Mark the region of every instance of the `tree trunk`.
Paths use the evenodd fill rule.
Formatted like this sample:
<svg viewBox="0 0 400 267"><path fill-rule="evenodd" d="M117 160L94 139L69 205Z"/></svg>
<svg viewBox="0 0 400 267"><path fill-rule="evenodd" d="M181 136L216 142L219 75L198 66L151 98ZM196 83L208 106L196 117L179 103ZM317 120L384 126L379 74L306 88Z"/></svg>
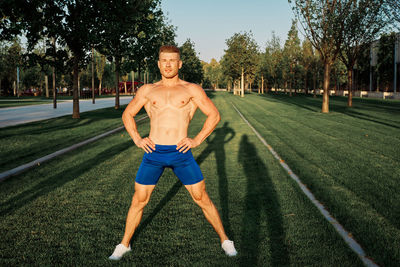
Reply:
<svg viewBox="0 0 400 267"><path fill-rule="evenodd" d="M323 90L324 90L323 94L322 113L329 113L329 88L330 74L330 70L331 64L328 62L324 62L324 75Z"/></svg>
<svg viewBox="0 0 400 267"><path fill-rule="evenodd" d="M308 91L307 78L307 74L308 70L306 69L305 81L304 86L305 95L308 95Z"/></svg>
<svg viewBox="0 0 400 267"><path fill-rule="evenodd" d="M99 94L101 97L102 85L102 79L100 79L99 82Z"/></svg>
<svg viewBox="0 0 400 267"><path fill-rule="evenodd" d="M264 94L264 79L262 75L262 80L261 93Z"/></svg>
<svg viewBox="0 0 400 267"><path fill-rule="evenodd" d="M131 92L133 96L135 92L134 88L135 90L134 85L134 71L131 71L131 75L132 85L131 89L132 91Z"/></svg>
<svg viewBox="0 0 400 267"><path fill-rule="evenodd" d="M55 68L53 65L52 70L52 74L53 82L52 80L53 88L53 108L56 109L57 107L57 101L56 94L57 96L56 85L55 79L56 77L55 72Z"/></svg>
<svg viewBox="0 0 400 267"><path fill-rule="evenodd" d="M313 77L313 98L316 98L316 75L314 72Z"/></svg>
<svg viewBox="0 0 400 267"><path fill-rule="evenodd" d="M94 80L94 49L92 46L92 104L95 104L95 95Z"/></svg>
<svg viewBox="0 0 400 267"><path fill-rule="evenodd" d="M138 80L140 83L141 79L141 67L139 63L138 65Z"/></svg>
<svg viewBox="0 0 400 267"><path fill-rule="evenodd" d="M117 56L115 61L116 67L115 73L116 77L116 88L115 105L115 109L119 109L120 106L119 101L119 72L120 62L120 58L118 57Z"/></svg>
<svg viewBox="0 0 400 267"><path fill-rule="evenodd" d="M57 107L57 96L56 83L55 79L56 79L55 69L54 65L52 68L53 76L53 108L56 109ZM53 48L54 46L54 51L56 50L55 39L56 38L52 38ZM55 59L54 60L55 62Z"/></svg>
<svg viewBox="0 0 400 267"><path fill-rule="evenodd" d="M244 97L244 71L242 67L241 82L241 97Z"/></svg>
<svg viewBox="0 0 400 267"><path fill-rule="evenodd" d="M49 98L48 81L48 77L49 76L45 75L45 87L46 93L45 91L46 98Z"/></svg>
<svg viewBox="0 0 400 267"><path fill-rule="evenodd" d="M73 70L73 111L72 118L78 119L80 118L79 109L79 101L78 88L78 84L79 76L78 78L79 70L79 64L78 66L79 61L77 57L75 56L74 55L73 65L74 63Z"/></svg>
<svg viewBox="0 0 400 267"><path fill-rule="evenodd" d="M352 107L352 96L353 92L352 94L353 81L352 69L351 67L348 71L348 107Z"/></svg>
<svg viewBox="0 0 400 267"><path fill-rule="evenodd" d="M289 96L292 97L292 87L293 89L292 77L293 73L292 72L292 64L290 64L290 69L289 76L290 74L289 81Z"/></svg>
<svg viewBox="0 0 400 267"><path fill-rule="evenodd" d="M127 94L127 86L125 80L124 83L125 94Z"/></svg>

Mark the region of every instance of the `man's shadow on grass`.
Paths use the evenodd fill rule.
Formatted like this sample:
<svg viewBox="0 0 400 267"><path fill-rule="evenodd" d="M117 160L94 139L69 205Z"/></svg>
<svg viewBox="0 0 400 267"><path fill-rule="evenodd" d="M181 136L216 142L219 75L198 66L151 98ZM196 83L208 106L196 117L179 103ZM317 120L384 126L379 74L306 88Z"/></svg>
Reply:
<svg viewBox="0 0 400 267"><path fill-rule="evenodd" d="M247 183L243 222L242 221L241 245L239 250L240 262L240 266L257 266L260 254L266 252L260 251L264 237L269 240L269 253L271 256L270 266L274 266L289 265L288 252L285 243L285 233L283 227L282 215L277 193L271 180L267 167L257 153L255 145L249 142L247 135L243 135L241 140L238 158L238 162L242 165L247 179ZM267 237L263 235L265 224L267 228ZM262 214L265 214L267 221L262 220Z"/></svg>
<svg viewBox="0 0 400 267"><path fill-rule="evenodd" d="M200 165L213 151L215 153L217 164L217 171L219 178L219 193L222 212L222 219L226 233L233 240L233 233L230 226L229 217L228 191L228 187L225 163L226 159L224 145L233 139L235 133L233 129L228 126L228 122L225 122L223 126L214 130L213 134L206 140L208 145L196 159L196 162ZM131 242L134 242L139 235L151 222L154 218L165 206L178 192L182 186L182 182L178 180L170 189L148 216L140 224L135 232Z"/></svg>

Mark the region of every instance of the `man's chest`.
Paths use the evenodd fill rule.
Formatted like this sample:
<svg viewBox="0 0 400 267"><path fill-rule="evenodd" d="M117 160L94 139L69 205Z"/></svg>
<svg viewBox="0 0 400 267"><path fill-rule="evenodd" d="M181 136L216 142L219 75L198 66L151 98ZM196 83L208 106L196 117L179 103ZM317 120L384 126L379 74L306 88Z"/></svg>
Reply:
<svg viewBox="0 0 400 267"><path fill-rule="evenodd" d="M147 96L148 100L149 107L152 109L163 109L168 108L179 109L183 109L188 105L191 100L191 95L186 92L184 88L177 87L179 88L158 88L154 90Z"/></svg>

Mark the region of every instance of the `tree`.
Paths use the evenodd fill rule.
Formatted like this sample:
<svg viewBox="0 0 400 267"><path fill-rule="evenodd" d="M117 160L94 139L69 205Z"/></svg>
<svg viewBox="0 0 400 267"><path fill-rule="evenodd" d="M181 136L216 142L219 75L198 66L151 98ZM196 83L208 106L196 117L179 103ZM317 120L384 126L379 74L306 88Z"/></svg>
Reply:
<svg viewBox="0 0 400 267"><path fill-rule="evenodd" d="M48 40L54 40L67 50L72 54L73 77L73 118L79 118L78 74L80 68L93 41L93 27L95 20L98 15L97 11L94 7L94 0L81 1L63 0L43 0L39 1L18 1L18 4L13 1L5 1L3 10L5 11L3 15L5 18L0 25L4 38L8 38L13 35L17 35L25 30L28 43L28 50L32 50L35 45L45 36ZM54 45L47 41L46 43L49 48L45 51L52 51ZM53 49L53 54L56 54L55 49Z"/></svg>
<svg viewBox="0 0 400 267"><path fill-rule="evenodd" d="M185 80L189 82L196 83L201 83L204 75L202 65L200 60L194 48L194 44L189 38L178 48L180 49L181 59L183 63L182 67L179 72L181 77Z"/></svg>
<svg viewBox="0 0 400 267"><path fill-rule="evenodd" d="M223 57L221 61L222 68L224 74L230 77L235 81L244 76L250 76L254 75L257 69L259 53L258 50L258 46L253 37L252 33L236 33L230 38L226 40L227 48ZM244 96L244 89L242 86L242 96Z"/></svg>
<svg viewBox="0 0 400 267"><path fill-rule="evenodd" d="M399 0L384 0L383 9L386 14L388 18L388 22L390 23L398 29L400 29L400 4Z"/></svg>
<svg viewBox="0 0 400 267"><path fill-rule="evenodd" d="M293 9L304 31L306 36L319 53L324 66L324 75L322 113L329 113L329 96L328 92L329 88L330 72L331 66L337 57L340 51L343 39L344 26L344 20L348 15L348 11L352 0L326 0L322 1L318 0L288 0L290 4L293 4Z"/></svg>
<svg viewBox="0 0 400 267"><path fill-rule="evenodd" d="M314 58L314 54L313 49L311 42L307 39L305 39L302 44L301 63L304 68L304 85L305 93L308 94L309 85L308 80Z"/></svg>
<svg viewBox="0 0 400 267"><path fill-rule="evenodd" d="M394 77L393 69L394 55L394 51L393 47L396 40L396 34L393 32L389 34L383 34L379 40L378 53L378 60L376 68L377 68L378 84L378 89L382 88L382 91L389 91L389 86Z"/></svg>
<svg viewBox="0 0 400 267"><path fill-rule="evenodd" d="M4 71L5 77L8 77L9 85L13 85L13 83L16 83L17 79L17 67L22 68L23 64L23 61L22 48L18 39L14 39L12 43L8 48L3 60L4 66ZM21 93L14 90L13 94L15 95L19 95Z"/></svg>
<svg viewBox="0 0 400 267"><path fill-rule="evenodd" d="M204 78L205 80L209 80L212 85L212 86L214 89L219 88L219 84L222 80L222 71L220 63L215 59L213 57L210 62L211 63L205 63L203 66L204 74Z"/></svg>
<svg viewBox="0 0 400 267"><path fill-rule="evenodd" d="M266 53L270 54L271 62L268 68L269 68L269 73L271 73L272 83L272 87L276 88L280 86L282 77L282 70L281 66L282 58L282 51L279 37L273 32L272 31L272 36L270 41L267 42Z"/></svg>
<svg viewBox="0 0 400 267"><path fill-rule="evenodd" d="M372 42L376 37L379 32L386 24L386 22L384 18L382 6L384 0L359 0L350 2L349 13L344 19L344 36L341 49L340 58L347 68L348 86L348 106L352 107L353 76L353 70L356 63L356 60L361 52L362 44L367 44Z"/></svg>
<svg viewBox="0 0 400 267"><path fill-rule="evenodd" d="M297 21L293 20L292 19L292 24L290 29L288 33L288 37L285 43L283 51L283 55L285 58L289 68L288 69L288 74L287 76L289 81L290 95L291 96L292 96L292 92L293 84L295 80L294 78L295 74L295 68L298 63L300 59L300 54L301 50L300 45L300 40L298 36L298 32L296 26Z"/></svg>
<svg viewBox="0 0 400 267"><path fill-rule="evenodd" d="M99 16L96 26L96 31L98 38L98 42L96 48L103 54L107 56L109 60L115 62L115 86L116 90L115 109L119 108L119 77L122 70L121 62L124 57L128 57L131 51L132 44L137 44L139 39L143 39L148 38L147 34L154 25L152 21L162 13L157 7L159 4L159 0L127 0L125 1L98 1L95 6L101 16Z"/></svg>
<svg viewBox="0 0 400 267"><path fill-rule="evenodd" d="M95 50L95 59L96 73L97 77L99 80L99 95L101 95L102 85L102 81L104 73L104 69L106 64L106 57Z"/></svg>

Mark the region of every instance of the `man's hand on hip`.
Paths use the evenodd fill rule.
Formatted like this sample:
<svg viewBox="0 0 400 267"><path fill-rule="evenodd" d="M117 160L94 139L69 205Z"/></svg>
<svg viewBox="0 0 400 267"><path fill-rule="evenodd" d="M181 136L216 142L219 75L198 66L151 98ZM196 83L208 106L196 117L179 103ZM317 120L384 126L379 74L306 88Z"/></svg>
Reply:
<svg viewBox="0 0 400 267"><path fill-rule="evenodd" d="M142 149L147 153L153 153L151 152L155 151L155 145L153 141L148 137L144 137L146 138L141 138L139 141L135 142L136 146Z"/></svg>
<svg viewBox="0 0 400 267"><path fill-rule="evenodd" d="M187 137L183 139L177 144L177 151L178 149L180 153L181 152L185 153L190 149L196 147L201 144L199 143L193 139Z"/></svg>

